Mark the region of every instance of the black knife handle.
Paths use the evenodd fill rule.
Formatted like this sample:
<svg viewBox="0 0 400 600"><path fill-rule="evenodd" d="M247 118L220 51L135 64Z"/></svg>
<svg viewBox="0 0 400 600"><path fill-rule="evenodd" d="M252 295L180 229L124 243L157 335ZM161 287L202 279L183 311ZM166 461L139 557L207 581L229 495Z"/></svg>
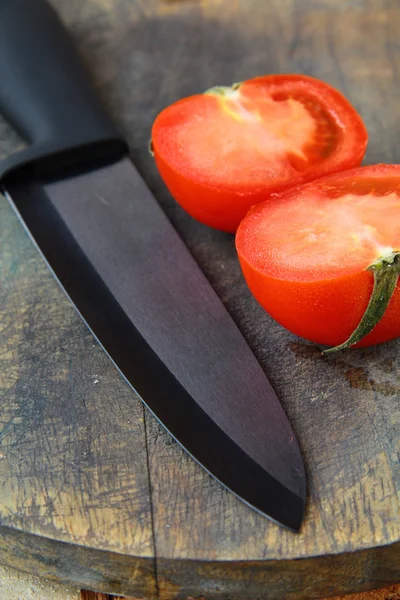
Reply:
<svg viewBox="0 0 400 600"><path fill-rule="evenodd" d="M103 109L80 61L67 32L52 7L43 0L0 0L0 111L10 123L30 144L28 148L0 162L0 180L10 176L59 175L71 168L92 168L98 164L111 163L129 152L127 145Z"/></svg>

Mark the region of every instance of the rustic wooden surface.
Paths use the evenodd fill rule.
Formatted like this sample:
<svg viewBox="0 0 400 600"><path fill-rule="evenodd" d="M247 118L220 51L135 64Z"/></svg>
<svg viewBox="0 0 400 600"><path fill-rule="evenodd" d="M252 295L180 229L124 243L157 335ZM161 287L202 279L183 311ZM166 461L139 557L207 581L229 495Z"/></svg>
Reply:
<svg viewBox="0 0 400 600"><path fill-rule="evenodd" d="M400 600L400 585L395 585L387 588L376 590L369 592L365 592L358 594L353 594L340 597L332 598L332 600Z"/></svg>
<svg viewBox="0 0 400 600"><path fill-rule="evenodd" d="M135 163L235 319L272 382L298 436L308 472L309 498L305 522L299 536L282 529L250 510L207 475L165 433L110 364L55 283L4 199L0 199L0 487L0 562L96 590L166 600L203 596L208 599L310 599L375 588L400 581L399 438L400 340L374 348L350 351L324 360L314 346L286 332L261 310L247 291L235 255L233 238L195 223L172 201L158 176L146 149L152 120L161 108L182 96L268 72L302 72L319 77L341 89L361 112L371 136L366 162L400 162L399 135L400 4L393 0L88 0L52 0L75 37L105 101L129 141ZM4 123L0 122L0 150L4 156L22 144Z"/></svg>
<svg viewBox="0 0 400 600"><path fill-rule="evenodd" d="M88 590L79 590L66 585L65 583L57 583L1 565L0 566L0 597L9 600L139 600L138 598L117 596ZM332 599L335 600L400 600L400 584L388 587L388 588Z"/></svg>
<svg viewBox="0 0 400 600"><path fill-rule="evenodd" d="M382 588L378 590L374 590L367 592L363 592L359 594L352 594L344 596L332 598L332 600L400 600L400 585L395 585L387 588ZM80 600L119 600L120 597L113 596L108 594L98 593L86 590L81 590ZM136 600L133 598L125 598L125 600Z"/></svg>
<svg viewBox="0 0 400 600"><path fill-rule="evenodd" d="M382 589L372 591L332 598L332 600L400 600L400 585L396 585L386 588L380 588ZM115 596L94 592L86 590L82 590L81 593L80 600L120 600ZM136 600L133 598L125 598L125 600Z"/></svg>

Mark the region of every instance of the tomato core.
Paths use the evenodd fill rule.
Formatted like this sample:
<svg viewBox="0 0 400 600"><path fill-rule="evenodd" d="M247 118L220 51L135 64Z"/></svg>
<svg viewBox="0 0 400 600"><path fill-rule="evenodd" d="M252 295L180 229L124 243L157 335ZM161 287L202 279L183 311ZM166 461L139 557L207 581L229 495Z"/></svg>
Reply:
<svg viewBox="0 0 400 600"><path fill-rule="evenodd" d="M193 111L192 103L176 105L179 116L174 123L170 123L164 144L176 153L175 166L184 177L193 177L194 172L198 182L209 185L239 188L255 187L271 179L275 184L298 175L315 164L324 160L334 151L341 133L334 120L318 101L310 95L294 97L287 93L269 94L267 90L244 85L236 88L215 88L199 98L198 107L195 118L190 118L188 113Z"/></svg>

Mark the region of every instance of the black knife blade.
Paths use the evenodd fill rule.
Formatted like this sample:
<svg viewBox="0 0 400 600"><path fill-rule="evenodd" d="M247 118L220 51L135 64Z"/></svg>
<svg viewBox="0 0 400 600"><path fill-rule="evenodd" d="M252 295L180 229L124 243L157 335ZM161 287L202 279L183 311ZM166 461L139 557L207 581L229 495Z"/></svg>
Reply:
<svg viewBox="0 0 400 600"><path fill-rule="evenodd" d="M111 358L148 407L181 445L209 472L244 501L274 520L296 531L300 527L305 504L305 479L303 462L296 439L278 399L249 347L207 280L125 154L126 145L102 111L87 81L66 33L53 10L42 0L0 0L0 108L31 144L22 154L11 157L1 165L6 195L51 269L85 321Z"/></svg>

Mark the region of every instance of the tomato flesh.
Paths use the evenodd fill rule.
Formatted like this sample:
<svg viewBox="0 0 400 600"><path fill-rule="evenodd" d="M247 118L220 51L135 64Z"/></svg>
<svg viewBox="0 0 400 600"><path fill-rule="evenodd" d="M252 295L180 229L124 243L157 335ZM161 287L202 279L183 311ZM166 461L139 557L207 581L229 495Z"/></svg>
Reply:
<svg viewBox="0 0 400 600"><path fill-rule="evenodd" d="M155 121L152 132L152 139L156 163L161 175L175 198L192 216L209 225L228 231L235 231L240 221L252 205L266 199L269 195L342 169L358 165L363 158L367 141L367 132L358 114L341 94L323 82L301 75L281 75L256 78L230 88L215 88L207 93L183 99L162 111Z"/></svg>
<svg viewBox="0 0 400 600"><path fill-rule="evenodd" d="M337 345L345 341L356 328L367 307L373 289L373 275L368 269L378 258L400 250L400 165L387 166L379 165L347 171L289 191L273 202L266 202L253 207L239 227L236 238L236 244L243 272L250 289L261 304L274 318L292 332L320 344ZM371 332L357 345L362 346L378 343L400 336L400 294L398 284L384 316Z"/></svg>
<svg viewBox="0 0 400 600"><path fill-rule="evenodd" d="M225 95L205 95L178 105L180 119L169 127L168 134L177 154L175 165L184 178L196 176L198 183L217 185L227 189L252 188L269 179L283 180L297 175L308 162L307 143L316 137L317 124L302 102L292 99L276 100L261 94L248 94L245 87L232 90ZM191 117L194 110L197 114L196 120ZM337 133L332 122L333 136Z"/></svg>

